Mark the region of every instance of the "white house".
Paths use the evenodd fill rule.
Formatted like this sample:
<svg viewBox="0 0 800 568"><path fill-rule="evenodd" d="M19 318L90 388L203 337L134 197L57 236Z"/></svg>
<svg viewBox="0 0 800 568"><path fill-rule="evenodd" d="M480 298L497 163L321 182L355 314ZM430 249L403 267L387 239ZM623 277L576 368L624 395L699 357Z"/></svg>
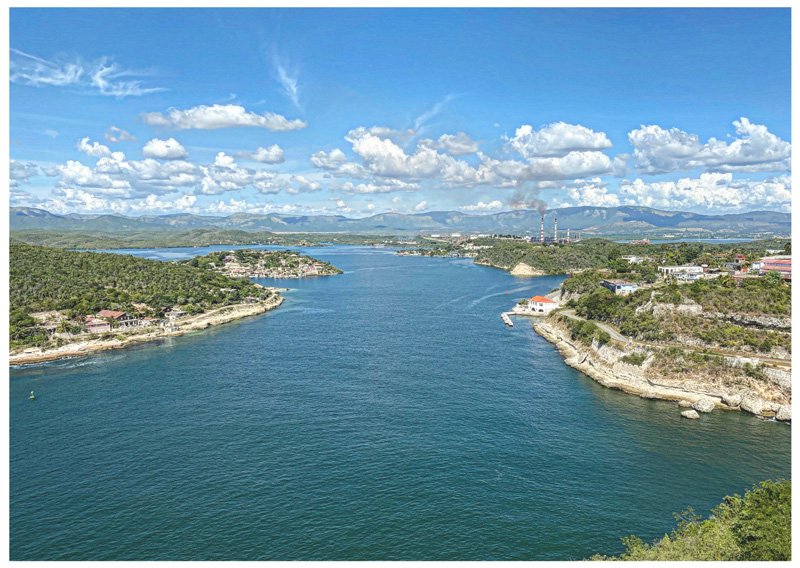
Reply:
<svg viewBox="0 0 800 568"><path fill-rule="evenodd" d="M700 266L692 265L683 265L681 266L659 266L658 271L664 276L668 276L679 272L694 273L702 273L704 269Z"/></svg>
<svg viewBox="0 0 800 568"><path fill-rule="evenodd" d="M545 297L537 295L529 299L528 306L528 310L532 312L546 314L559 307L558 303Z"/></svg>

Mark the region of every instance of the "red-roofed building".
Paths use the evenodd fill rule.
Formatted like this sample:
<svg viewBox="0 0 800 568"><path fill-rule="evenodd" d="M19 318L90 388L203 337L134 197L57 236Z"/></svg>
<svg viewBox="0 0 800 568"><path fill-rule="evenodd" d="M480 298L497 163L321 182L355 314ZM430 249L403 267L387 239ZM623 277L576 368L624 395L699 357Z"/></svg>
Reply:
<svg viewBox="0 0 800 568"><path fill-rule="evenodd" d="M528 304L530 311L541 313L547 313L559 307L558 303L543 296L536 295L536 296L530 298Z"/></svg>
<svg viewBox="0 0 800 568"><path fill-rule="evenodd" d="M139 320L133 316L124 312L109 310L101 310L96 315L96 317L109 321L116 321L120 327L128 327L138 325Z"/></svg>
<svg viewBox="0 0 800 568"><path fill-rule="evenodd" d="M760 260L759 267L759 273L763 275L771 271L778 271L784 279L791 280L791 258L780 257L778 258L771 258L767 257Z"/></svg>

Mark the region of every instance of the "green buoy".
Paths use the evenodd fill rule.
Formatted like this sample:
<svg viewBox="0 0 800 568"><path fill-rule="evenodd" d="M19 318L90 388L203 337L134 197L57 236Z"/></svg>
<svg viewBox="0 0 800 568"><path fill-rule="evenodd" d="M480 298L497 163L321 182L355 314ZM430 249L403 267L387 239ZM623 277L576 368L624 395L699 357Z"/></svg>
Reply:
<svg viewBox="0 0 800 568"><path fill-rule="evenodd" d="M29 398L29 400L35 400L36 397L35 396L34 391L31 391Z"/></svg>

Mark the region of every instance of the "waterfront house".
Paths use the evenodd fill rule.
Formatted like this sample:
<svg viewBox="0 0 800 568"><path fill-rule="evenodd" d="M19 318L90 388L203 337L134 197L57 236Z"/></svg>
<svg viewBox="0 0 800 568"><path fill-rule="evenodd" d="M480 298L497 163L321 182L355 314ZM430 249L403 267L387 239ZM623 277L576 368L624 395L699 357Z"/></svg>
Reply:
<svg viewBox="0 0 800 568"><path fill-rule="evenodd" d="M533 312L546 314L559 307L558 303L545 297L538 295L530 298L528 304L528 310Z"/></svg>
<svg viewBox="0 0 800 568"><path fill-rule="evenodd" d="M93 316L85 316L84 321L88 333L105 333L111 331L111 325L106 321L99 319L97 319Z"/></svg>
<svg viewBox="0 0 800 568"><path fill-rule="evenodd" d="M96 314L96 318L105 320L109 322L114 320L118 325L120 327L131 327L139 324L139 319L130 314L123 312L112 310L101 310Z"/></svg>
<svg viewBox="0 0 800 568"><path fill-rule="evenodd" d="M601 281L600 285L612 291L617 295L626 295L638 290L638 285L635 283L622 280L615 280L605 280Z"/></svg>
<svg viewBox="0 0 800 568"><path fill-rule="evenodd" d="M176 306L166 312L166 317L171 321L186 316L187 312Z"/></svg>

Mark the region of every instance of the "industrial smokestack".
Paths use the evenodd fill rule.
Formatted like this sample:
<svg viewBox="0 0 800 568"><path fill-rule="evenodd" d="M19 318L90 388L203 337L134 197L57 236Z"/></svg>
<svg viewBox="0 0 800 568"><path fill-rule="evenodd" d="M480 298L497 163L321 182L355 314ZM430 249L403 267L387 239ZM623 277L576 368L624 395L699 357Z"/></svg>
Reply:
<svg viewBox="0 0 800 568"><path fill-rule="evenodd" d="M554 228L554 242L558 243L557 230L557 216L555 217Z"/></svg>
<svg viewBox="0 0 800 568"><path fill-rule="evenodd" d="M540 242L542 245L545 241L544 232L544 215L542 215L541 220L541 225Z"/></svg>
<svg viewBox="0 0 800 568"><path fill-rule="evenodd" d="M568 245L570 242L570 228L568 227L567 231L567 235L566 242Z"/></svg>

